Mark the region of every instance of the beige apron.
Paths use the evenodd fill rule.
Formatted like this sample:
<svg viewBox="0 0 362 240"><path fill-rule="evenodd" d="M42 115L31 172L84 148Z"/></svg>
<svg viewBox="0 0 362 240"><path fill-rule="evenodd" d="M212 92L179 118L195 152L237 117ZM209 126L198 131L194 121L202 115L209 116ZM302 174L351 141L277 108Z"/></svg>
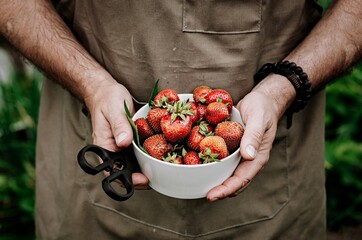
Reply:
<svg viewBox="0 0 362 240"><path fill-rule="evenodd" d="M269 162L245 191L237 197L210 203L204 199L182 200L164 196L152 190L136 192L127 202L116 202L105 195L100 185L103 175L91 176L84 173L76 162L77 152L85 145L91 143L91 127L89 119L81 113L82 105L66 91L51 81L45 81L43 91L40 114L37 156L37 206L36 217L38 239L244 239L320 239L325 237L324 145L324 92L315 95L307 108L294 116L292 128L286 130L286 119L281 120ZM253 75L263 63L281 60L307 33L319 18L320 10L314 1L232 0L221 1L185 0L126 1L122 0L62 0L58 6L59 11L82 43L92 54L117 80L128 88L137 101L147 101L155 80L160 79L160 89L172 88L180 93L189 92L196 86L205 84L215 88L223 88L231 92L236 103L253 88Z"/></svg>

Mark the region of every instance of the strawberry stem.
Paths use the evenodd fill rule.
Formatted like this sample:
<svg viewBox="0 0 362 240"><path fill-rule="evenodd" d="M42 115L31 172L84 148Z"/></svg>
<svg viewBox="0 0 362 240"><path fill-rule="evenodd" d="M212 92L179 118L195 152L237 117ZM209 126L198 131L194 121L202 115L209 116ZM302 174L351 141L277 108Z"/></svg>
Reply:
<svg viewBox="0 0 362 240"><path fill-rule="evenodd" d="M215 153L212 153L210 148L206 148L205 151L205 153L200 152L199 155L200 159L204 160L203 161L203 164L215 162L220 162L220 160L218 158L219 154Z"/></svg>
<svg viewBox="0 0 362 240"><path fill-rule="evenodd" d="M174 105L168 104L167 107L167 111L171 114L171 118L172 122L176 120L177 117L179 117L183 120L186 120L186 116L184 115L188 115L193 116L194 114L191 110L192 107L188 100L184 100L186 101L179 101L173 104Z"/></svg>

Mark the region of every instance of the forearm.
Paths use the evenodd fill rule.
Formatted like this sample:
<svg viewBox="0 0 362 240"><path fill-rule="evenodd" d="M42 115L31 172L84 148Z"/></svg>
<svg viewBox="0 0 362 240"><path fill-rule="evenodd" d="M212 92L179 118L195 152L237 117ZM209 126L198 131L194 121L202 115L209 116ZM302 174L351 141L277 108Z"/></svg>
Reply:
<svg viewBox="0 0 362 240"><path fill-rule="evenodd" d="M361 58L362 38L362 28L361 24L362 20L362 2L353 0L338 0L333 4L323 17L321 21L308 36L286 59L299 63L308 74L312 84L312 88L316 90L322 87L332 79L349 69L355 62Z"/></svg>
<svg viewBox="0 0 362 240"><path fill-rule="evenodd" d="M45 0L14 0L10 1L6 0L0 0L0 31L22 54L39 67L47 74L83 101L88 96L101 84L107 84L107 81L114 81L110 76L88 53L77 41L71 32L57 13L49 1Z"/></svg>
<svg viewBox="0 0 362 240"><path fill-rule="evenodd" d="M320 21L302 43L287 56L286 59L295 63L303 68L308 75L312 85L312 90L316 91L324 87L330 81L353 66L353 64L361 58L362 37L362 28L361 24L362 18L362 1L340 0L334 3ZM295 98L295 91L292 85L284 77L273 75L269 75L255 90L266 92L276 99L281 115Z"/></svg>

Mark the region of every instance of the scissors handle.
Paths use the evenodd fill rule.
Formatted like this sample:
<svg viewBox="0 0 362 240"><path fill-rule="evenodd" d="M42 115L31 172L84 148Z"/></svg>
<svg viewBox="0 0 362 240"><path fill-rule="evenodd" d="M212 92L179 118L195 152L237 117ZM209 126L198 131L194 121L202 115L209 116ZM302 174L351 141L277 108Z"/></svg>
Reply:
<svg viewBox="0 0 362 240"><path fill-rule="evenodd" d="M110 175L103 180L102 185L103 189L107 195L113 199L118 201L122 201L126 200L132 196L134 192L134 188L131 177L132 171L132 165L127 165L126 160L122 156L120 152L113 152L96 145L87 145L81 149L77 155L77 159L80 166L87 174L95 175L104 170L110 172ZM86 156L86 152L92 152L99 156L103 161L100 165L94 166L87 161ZM111 185L112 182L116 180L116 179L120 180L126 189L127 194L119 194ZM120 167L114 166L118 164Z"/></svg>
<svg viewBox="0 0 362 240"><path fill-rule="evenodd" d="M113 170L113 173L102 181L102 185L103 189L108 196L115 200L120 201L124 201L128 199L132 196L134 192L134 188L131 177L131 172L126 173L123 171L129 171L126 167L125 170ZM115 191L111 184L112 182L116 180L116 178L120 180L124 186L126 190L126 194L120 194Z"/></svg>
<svg viewBox="0 0 362 240"><path fill-rule="evenodd" d="M96 145L87 145L80 150L77 157L80 167L87 173L93 175L95 175L104 170L109 171L110 171L112 166L113 162L117 157L115 152L112 152L101 147ZM103 163L96 166L93 165L88 162L86 158L86 153L89 152L93 152L103 160Z"/></svg>

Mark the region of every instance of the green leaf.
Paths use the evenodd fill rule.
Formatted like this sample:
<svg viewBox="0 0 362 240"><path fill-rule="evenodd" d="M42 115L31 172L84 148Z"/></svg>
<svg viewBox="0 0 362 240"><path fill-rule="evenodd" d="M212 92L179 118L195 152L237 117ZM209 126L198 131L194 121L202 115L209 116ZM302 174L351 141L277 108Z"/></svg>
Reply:
<svg viewBox="0 0 362 240"><path fill-rule="evenodd" d="M158 86L159 80L157 80L154 85L151 95L149 99L148 104L150 107L154 104L153 101L154 97L158 94Z"/></svg>
<svg viewBox="0 0 362 240"><path fill-rule="evenodd" d="M187 153L186 149L184 148L182 148L182 157L186 157L185 156Z"/></svg>
<svg viewBox="0 0 362 240"><path fill-rule="evenodd" d="M126 103L126 101L124 101L124 107L126 114L128 120L132 128L134 137L136 144L140 149L146 153L147 153L145 149L144 149L140 143L140 141L137 127L133 120L132 119L130 112Z"/></svg>

